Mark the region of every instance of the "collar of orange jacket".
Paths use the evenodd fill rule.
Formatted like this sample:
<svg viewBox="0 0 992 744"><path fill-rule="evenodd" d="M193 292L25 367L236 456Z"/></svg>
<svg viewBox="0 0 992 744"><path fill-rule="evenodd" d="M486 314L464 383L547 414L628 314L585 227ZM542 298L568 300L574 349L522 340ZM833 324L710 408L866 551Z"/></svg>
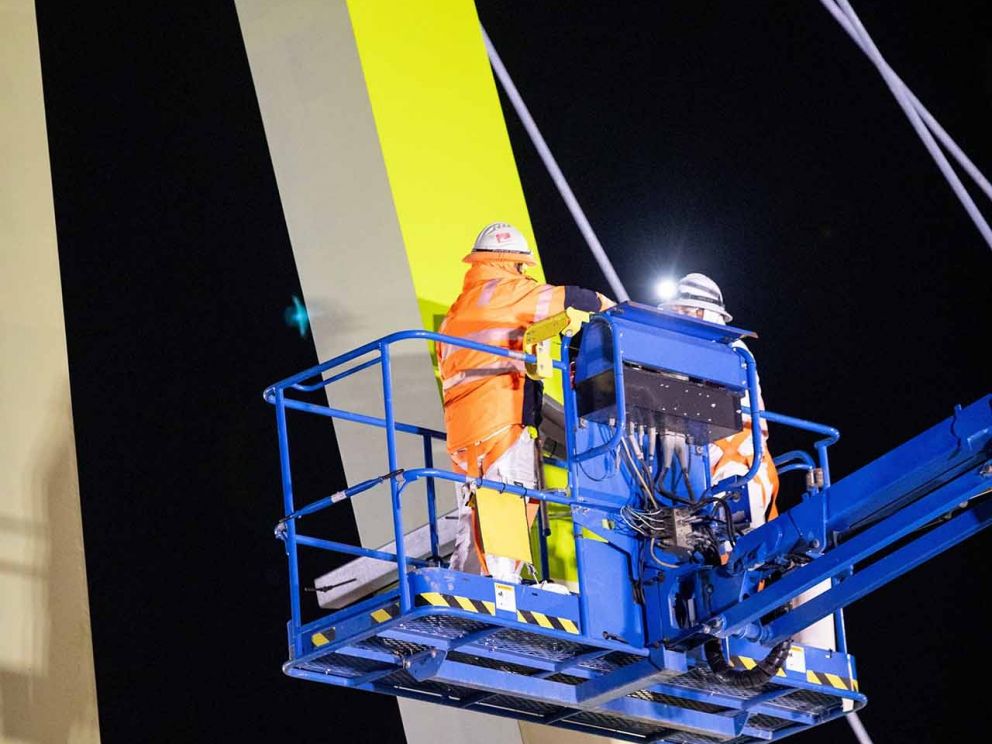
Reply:
<svg viewBox="0 0 992 744"><path fill-rule="evenodd" d="M517 271L515 262L487 262L472 264L466 273L463 285L463 290L475 284L486 282L495 279L534 279Z"/></svg>

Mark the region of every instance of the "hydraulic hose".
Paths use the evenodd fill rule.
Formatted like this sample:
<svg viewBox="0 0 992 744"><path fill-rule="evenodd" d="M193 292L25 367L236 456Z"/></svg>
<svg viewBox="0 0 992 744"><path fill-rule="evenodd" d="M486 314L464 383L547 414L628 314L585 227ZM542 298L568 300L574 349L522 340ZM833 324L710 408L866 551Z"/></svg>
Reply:
<svg viewBox="0 0 992 744"><path fill-rule="evenodd" d="M753 689L763 686L773 678L786 661L792 642L791 638L785 639L771 649L764 659L760 661L751 669L734 669L724 656L722 643L719 638L712 638L704 644L704 654L711 669L721 682L729 686L744 689ZM788 612L788 606L782 606L764 619L769 621Z"/></svg>
<svg viewBox="0 0 992 744"><path fill-rule="evenodd" d="M710 668L722 683L732 687L744 689L752 689L760 687L769 682L783 665L788 656L792 640L787 639L774 646L765 658L757 663L752 669L733 669L723 654L722 642L715 637L704 644L704 652Z"/></svg>

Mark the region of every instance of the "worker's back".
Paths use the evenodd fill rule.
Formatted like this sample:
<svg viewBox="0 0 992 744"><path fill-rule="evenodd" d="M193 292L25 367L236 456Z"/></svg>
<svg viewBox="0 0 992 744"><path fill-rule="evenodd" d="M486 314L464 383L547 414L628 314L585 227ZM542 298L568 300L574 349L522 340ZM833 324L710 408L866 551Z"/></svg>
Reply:
<svg viewBox="0 0 992 744"><path fill-rule="evenodd" d="M467 472L475 469L481 456L484 466L489 465L517 438L524 427L536 424L541 401L541 384L524 376L524 362L468 349L438 344L439 367L443 385L448 448L457 467ZM613 304L596 292L573 286L558 286L541 283L521 273L512 261L483 261L472 264L466 275L462 292L449 311L440 328L441 333L520 352L524 332L528 326L568 307L593 312Z"/></svg>
<svg viewBox="0 0 992 744"><path fill-rule="evenodd" d="M472 455L472 467L479 456L491 463L516 438L523 427L534 423L534 407L540 402L540 385L524 377L523 362L468 349L438 344L439 368L443 384L448 448L458 468L468 471L467 448L475 446L478 452ZM520 273L511 262L474 263L467 273L461 294L452 306L439 329L443 333L506 349L521 350L524 331L532 323L562 309L564 288L540 283Z"/></svg>

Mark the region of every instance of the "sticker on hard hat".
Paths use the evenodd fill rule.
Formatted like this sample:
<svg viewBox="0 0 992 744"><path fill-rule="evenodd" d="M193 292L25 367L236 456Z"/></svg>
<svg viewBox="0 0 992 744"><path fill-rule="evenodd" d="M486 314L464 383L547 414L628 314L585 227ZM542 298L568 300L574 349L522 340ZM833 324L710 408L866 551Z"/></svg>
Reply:
<svg viewBox="0 0 992 744"><path fill-rule="evenodd" d="M498 233L494 236L497 242L512 240L512 234L508 232L504 232L502 233Z"/></svg>

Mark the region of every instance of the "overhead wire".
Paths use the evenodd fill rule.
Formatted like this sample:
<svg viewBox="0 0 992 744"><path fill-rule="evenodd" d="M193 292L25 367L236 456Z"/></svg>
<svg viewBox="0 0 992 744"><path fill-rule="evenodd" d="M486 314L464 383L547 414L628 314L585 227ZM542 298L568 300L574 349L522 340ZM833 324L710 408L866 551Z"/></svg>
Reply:
<svg viewBox="0 0 992 744"><path fill-rule="evenodd" d="M937 120L893 69L883 60L886 68L899 83L907 95L914 108L934 135L988 198L992 202L992 184L956 143ZM836 0L822 0L820 1L865 54L869 54L864 40L847 16L842 8L837 5Z"/></svg>
<svg viewBox="0 0 992 744"><path fill-rule="evenodd" d="M538 153L594 257L605 276L618 302L624 302L630 299L628 294L580 205L512 80L483 26L481 30L486 49L493 69L513 107Z"/></svg>
<svg viewBox="0 0 992 744"><path fill-rule="evenodd" d="M820 0L821 3L862 50L878 70L921 140L988 246L992 249L992 230L945 155L934 138L935 134L991 201L992 187L981 172L927 110L885 60L848 0Z"/></svg>
<svg viewBox="0 0 992 744"><path fill-rule="evenodd" d="M868 732L856 711L852 711L845 716L856 738L860 744L874 744Z"/></svg>

